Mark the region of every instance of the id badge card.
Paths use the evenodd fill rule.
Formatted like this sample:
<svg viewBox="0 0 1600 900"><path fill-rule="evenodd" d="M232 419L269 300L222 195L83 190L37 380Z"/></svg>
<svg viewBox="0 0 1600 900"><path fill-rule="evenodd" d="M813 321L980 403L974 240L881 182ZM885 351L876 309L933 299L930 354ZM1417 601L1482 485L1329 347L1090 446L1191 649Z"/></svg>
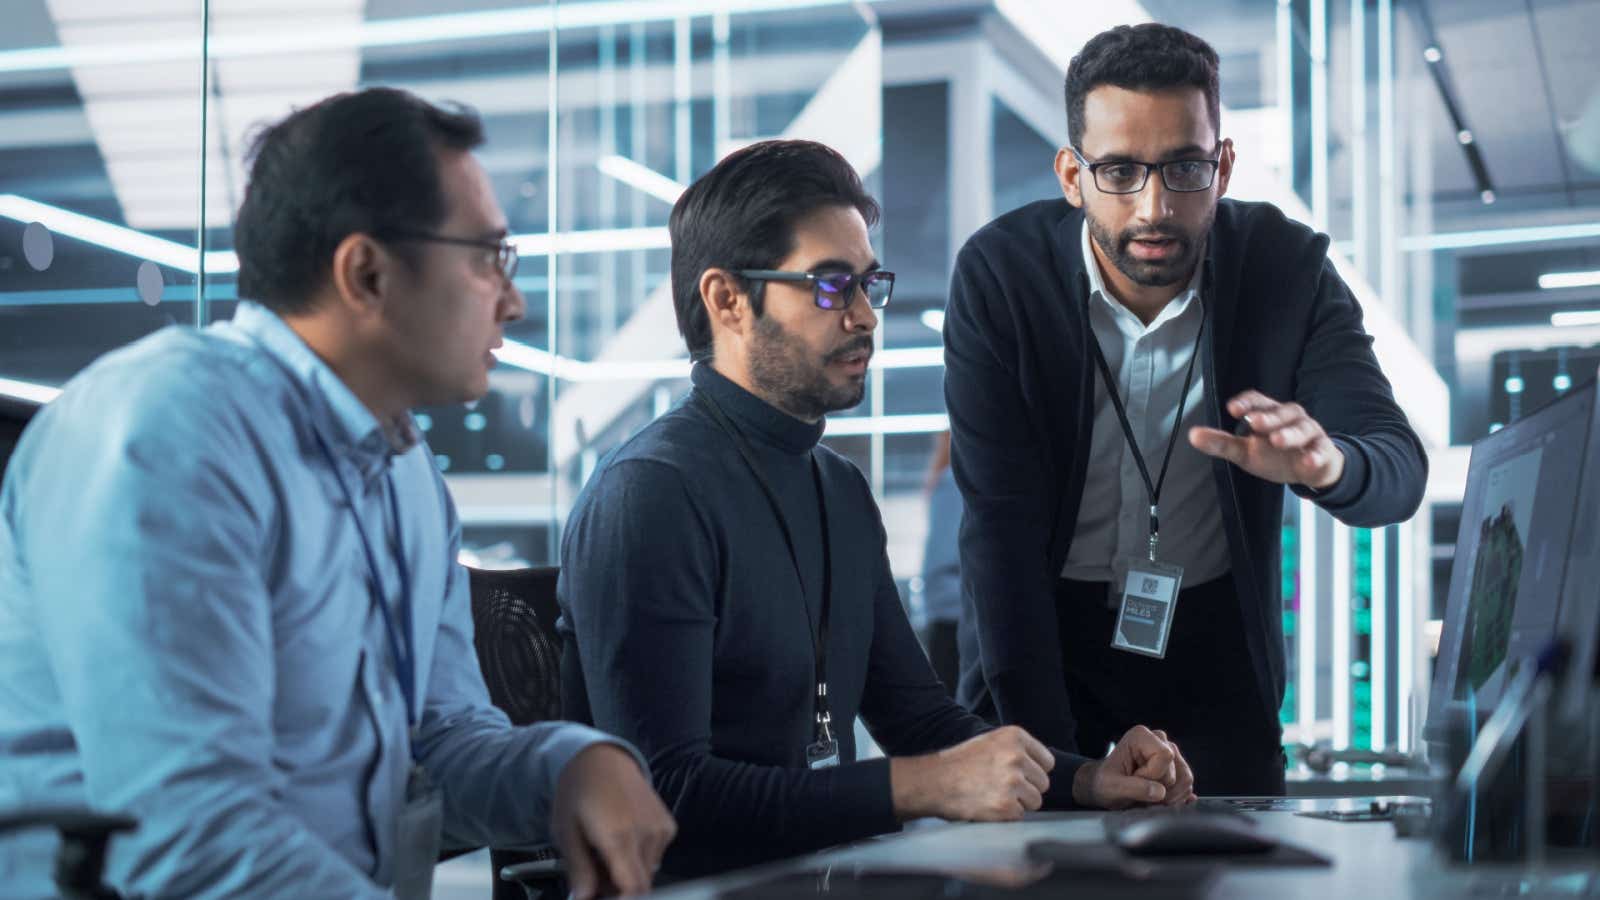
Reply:
<svg viewBox="0 0 1600 900"><path fill-rule="evenodd" d="M1183 574L1182 567L1142 559L1128 561L1119 566L1123 573L1121 599L1117 607L1116 622L1111 642L1113 648L1158 658L1164 657Z"/></svg>
<svg viewBox="0 0 1600 900"><path fill-rule="evenodd" d="M806 747L806 758L808 769L817 770L835 767L839 761L839 749L838 742L830 737L816 741Z"/></svg>
<svg viewBox="0 0 1600 900"><path fill-rule="evenodd" d="M413 765L407 782L405 803L398 816L394 894L397 900L428 900L440 851L442 820L442 802L440 793L420 766Z"/></svg>

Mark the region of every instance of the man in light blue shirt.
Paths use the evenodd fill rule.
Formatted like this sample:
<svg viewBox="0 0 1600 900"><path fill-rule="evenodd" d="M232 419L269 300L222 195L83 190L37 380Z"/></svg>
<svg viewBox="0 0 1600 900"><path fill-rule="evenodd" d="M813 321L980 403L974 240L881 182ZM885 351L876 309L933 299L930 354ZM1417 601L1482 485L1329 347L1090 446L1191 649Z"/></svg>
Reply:
<svg viewBox="0 0 1600 900"><path fill-rule="evenodd" d="M23 436L0 494L0 809L78 804L139 817L139 830L114 842L107 879L120 890L149 896L376 897L406 892L410 872L433 861L412 859L419 783L437 788L445 847L558 843L570 865L575 893L646 890L674 827L631 747L593 730L562 722L515 728L489 702L474 652L466 572L455 562L462 532L444 483L406 410L482 397L505 322L521 317L525 303L510 281L516 258L485 174L470 152L483 138L475 115L441 110L400 91L374 90L335 97L293 115L257 140L250 184L236 229L242 294L262 298L206 330L171 328L104 357L72 381ZM0 838L0 894L47 895L53 838L34 835Z"/></svg>

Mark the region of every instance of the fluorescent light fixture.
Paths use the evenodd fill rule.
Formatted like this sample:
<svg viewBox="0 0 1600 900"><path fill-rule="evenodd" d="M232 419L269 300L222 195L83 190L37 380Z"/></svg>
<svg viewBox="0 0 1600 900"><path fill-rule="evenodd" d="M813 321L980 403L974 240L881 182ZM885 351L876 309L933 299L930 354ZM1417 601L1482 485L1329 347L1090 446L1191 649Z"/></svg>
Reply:
<svg viewBox="0 0 1600 900"><path fill-rule="evenodd" d="M1600 222L1562 225L1493 229L1413 235L1401 238L1400 247L1407 251L1431 251L1585 239L1600 238Z"/></svg>
<svg viewBox="0 0 1600 900"><path fill-rule="evenodd" d="M1314 743L1317 709L1317 670L1318 660L1317 599L1318 573L1317 507L1309 501L1302 499L1299 504L1299 567L1299 606L1297 620L1297 663L1296 668L1297 722L1302 742Z"/></svg>
<svg viewBox="0 0 1600 900"><path fill-rule="evenodd" d="M1352 620L1353 612L1352 569L1352 546L1354 535L1349 527L1334 519L1331 530L1332 564L1330 592L1332 626L1332 681L1333 749L1349 749L1352 733Z"/></svg>
<svg viewBox="0 0 1600 900"><path fill-rule="evenodd" d="M505 339L502 347L493 351L499 362L534 373L576 382L628 381L688 378L692 363L683 358L634 361L592 362L564 357L513 339ZM881 351L874 356L872 365L886 369L936 367L944 365L942 347L912 347ZM915 431L930 430L918 427Z"/></svg>
<svg viewBox="0 0 1600 900"><path fill-rule="evenodd" d="M1415 537L1411 520L1406 520L1396 525L1396 553L1397 571L1395 601L1396 605L1397 635L1396 707L1397 721L1396 747L1402 752L1410 752L1412 743L1414 702L1414 683L1419 647L1416 637L1416 626L1420 602L1415 583L1414 548Z"/></svg>
<svg viewBox="0 0 1600 900"><path fill-rule="evenodd" d="M1582 271L1547 273L1539 276L1538 282L1540 289L1555 289L1581 287L1600 286L1600 269L1591 271Z"/></svg>
<svg viewBox="0 0 1600 900"><path fill-rule="evenodd" d="M826 419L825 436L834 437L882 434L911 434L934 433L949 429L948 415L943 414L913 415L857 416Z"/></svg>
<svg viewBox="0 0 1600 900"><path fill-rule="evenodd" d="M922 324L934 331L942 333L945 317L945 311L930 309L922 312L919 318Z"/></svg>
<svg viewBox="0 0 1600 900"><path fill-rule="evenodd" d="M1558 312L1551 315L1551 325L1558 327L1577 326L1600 325L1600 309L1592 310Z"/></svg>
<svg viewBox="0 0 1600 900"><path fill-rule="evenodd" d="M686 189L683 184L631 159L618 155L608 155L597 161L597 167L601 172L669 204L674 204Z"/></svg>
<svg viewBox="0 0 1600 900"><path fill-rule="evenodd" d="M1369 747L1374 750L1384 750L1388 744L1388 731L1387 724L1389 691L1388 554L1391 533L1388 527L1380 527L1370 531L1370 578L1371 592L1369 608L1371 625L1369 645L1370 673L1370 728Z"/></svg>
<svg viewBox="0 0 1600 900"><path fill-rule="evenodd" d="M136 230L13 194L0 194L0 215L25 223L38 221L55 233L190 273L198 273L200 256L195 248ZM214 251L205 255L207 273L225 274L238 271L237 257L230 251Z"/></svg>
<svg viewBox="0 0 1600 900"><path fill-rule="evenodd" d="M38 222L56 233L192 274L199 273L199 255L195 248L140 231L13 194L0 194L0 215L23 223ZM524 256L546 255L551 252L567 254L670 248L670 237L665 226L513 235L509 238ZM233 251L207 251L204 255L206 274L232 274L239 272L239 260Z"/></svg>
<svg viewBox="0 0 1600 900"><path fill-rule="evenodd" d="M601 229L581 231L514 235L509 238L517 247L519 254L526 256L545 255L549 253L570 254L670 248L670 236L667 227L641 227L637 228Z"/></svg>
<svg viewBox="0 0 1600 900"><path fill-rule="evenodd" d="M23 381L4 378L0 378L0 395L37 403L42 405L51 402L61 394L61 388Z"/></svg>
<svg viewBox="0 0 1600 900"><path fill-rule="evenodd" d="M878 351L873 355L870 365L882 369L898 369L942 366L944 362L944 352L942 346L929 346L927 347L897 348Z"/></svg>
<svg viewBox="0 0 1600 900"><path fill-rule="evenodd" d="M211 36L208 42L210 60L279 55L289 59L320 51L488 39L639 22L653 22L708 16L718 13L749 13L844 5L838 0L598 0L592 2L551 5L542 4L506 9L375 20L351 26L310 30L287 28L277 32ZM0 52L0 73L194 60L200 57L202 43L197 32L193 38L26 48Z"/></svg>

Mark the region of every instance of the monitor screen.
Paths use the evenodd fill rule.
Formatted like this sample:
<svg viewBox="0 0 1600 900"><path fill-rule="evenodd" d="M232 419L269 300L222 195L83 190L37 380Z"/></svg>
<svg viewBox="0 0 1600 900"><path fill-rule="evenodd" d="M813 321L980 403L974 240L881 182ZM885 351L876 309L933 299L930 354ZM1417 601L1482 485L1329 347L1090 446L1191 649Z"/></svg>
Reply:
<svg viewBox="0 0 1600 900"><path fill-rule="evenodd" d="M1513 675L1555 637L1583 466L1593 413L1595 385L1593 381L1473 444L1425 734L1431 740L1443 739L1451 712L1486 716L1494 707Z"/></svg>

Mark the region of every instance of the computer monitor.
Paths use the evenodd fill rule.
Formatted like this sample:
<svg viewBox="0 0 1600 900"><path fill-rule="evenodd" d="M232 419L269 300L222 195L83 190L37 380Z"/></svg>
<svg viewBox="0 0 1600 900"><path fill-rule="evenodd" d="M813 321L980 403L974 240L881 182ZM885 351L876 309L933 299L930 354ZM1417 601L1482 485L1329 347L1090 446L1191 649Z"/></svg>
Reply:
<svg viewBox="0 0 1600 900"><path fill-rule="evenodd" d="M1573 533L1583 529L1575 520L1595 416L1595 381L1590 381L1550 404L1477 441L1472 448L1460 524L1424 737L1431 742L1447 741L1450 721L1480 720L1491 713L1513 675L1543 650L1557 634Z"/></svg>
<svg viewBox="0 0 1600 900"><path fill-rule="evenodd" d="M1568 554L1569 558L1558 624L1558 635L1564 639L1570 650L1568 673L1557 701L1558 720L1571 723L1582 721L1595 690L1597 670L1600 666L1600 388L1597 388L1580 484Z"/></svg>

